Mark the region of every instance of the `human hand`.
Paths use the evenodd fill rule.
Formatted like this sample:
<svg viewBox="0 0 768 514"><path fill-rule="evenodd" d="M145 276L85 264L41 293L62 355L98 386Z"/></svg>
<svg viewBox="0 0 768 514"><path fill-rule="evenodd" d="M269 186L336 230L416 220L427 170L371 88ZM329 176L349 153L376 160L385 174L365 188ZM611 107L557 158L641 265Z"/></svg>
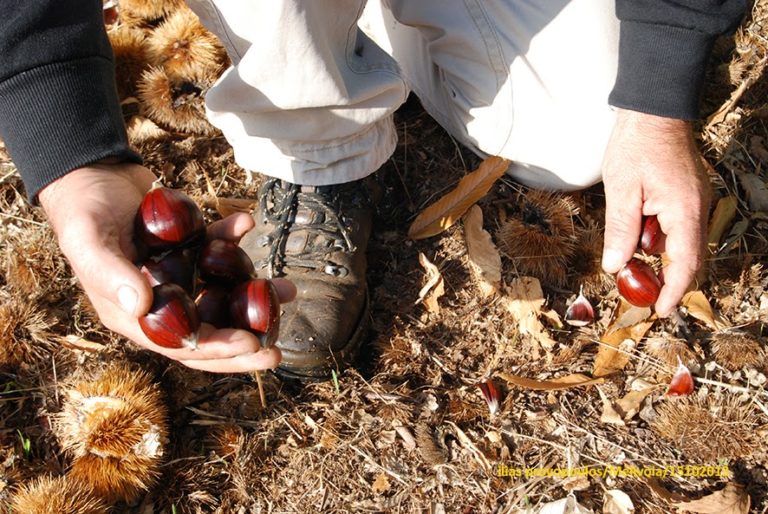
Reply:
<svg viewBox="0 0 768 514"><path fill-rule="evenodd" d="M214 372L243 372L276 367L280 360L280 351L276 348L261 350L259 340L247 331L232 329L217 329L204 323L200 329L198 349L168 349L152 343L143 333L137 319L148 312L152 302L152 291L146 279L132 262L138 257L132 241L134 217L142 198L155 179L154 175L144 167L133 164L95 164L73 171L50 184L40 192L39 199L57 236L61 248L104 325L148 349L178 361L191 368ZM235 214L208 226L208 237L237 240L254 225L252 218L246 214ZM289 281L274 280L281 302L291 301L297 292Z"/></svg>
<svg viewBox="0 0 768 514"><path fill-rule="evenodd" d="M606 197L606 223L602 266L607 273L617 273L636 251L641 229L642 216L656 215L663 232L666 236L665 249L668 262L663 270L663 287L654 308L660 316L667 316L672 312L689 287L702 263L710 195L709 181L694 141L690 122L619 109L616 122L603 162L603 178Z"/></svg>

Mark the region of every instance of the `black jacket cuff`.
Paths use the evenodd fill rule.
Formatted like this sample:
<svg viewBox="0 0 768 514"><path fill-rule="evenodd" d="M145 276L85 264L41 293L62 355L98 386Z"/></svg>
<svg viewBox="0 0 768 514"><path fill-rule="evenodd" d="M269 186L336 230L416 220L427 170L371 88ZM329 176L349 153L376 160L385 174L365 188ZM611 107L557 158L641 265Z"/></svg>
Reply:
<svg viewBox="0 0 768 514"><path fill-rule="evenodd" d="M690 120L699 117L699 100L704 80L705 68L715 37L695 30L678 27L626 21L621 21L619 63L616 83L609 97L609 103L614 106L661 116Z"/></svg>
<svg viewBox="0 0 768 514"><path fill-rule="evenodd" d="M113 62L103 57L89 57L40 66L20 73L0 83L0 132L5 138L5 143L23 179L28 197L35 203L38 192L48 184L75 169L108 157L140 163L142 158L130 149L115 89Z"/></svg>

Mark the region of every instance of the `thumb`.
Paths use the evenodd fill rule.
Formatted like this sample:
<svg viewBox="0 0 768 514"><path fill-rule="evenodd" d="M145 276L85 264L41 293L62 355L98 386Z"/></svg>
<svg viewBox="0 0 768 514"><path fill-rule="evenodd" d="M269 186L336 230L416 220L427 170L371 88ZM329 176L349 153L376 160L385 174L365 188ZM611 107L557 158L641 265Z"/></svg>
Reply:
<svg viewBox="0 0 768 514"><path fill-rule="evenodd" d="M602 266L605 271L612 274L618 272L632 257L637 247L641 229L642 213L642 201L639 195L619 190L613 191L606 189L606 214Z"/></svg>
<svg viewBox="0 0 768 514"><path fill-rule="evenodd" d="M115 304L127 314L136 317L142 316L149 311L152 301L152 291L148 282L137 267L124 255L117 244L102 244L85 245L80 262L73 265L82 284L89 296L97 295Z"/></svg>

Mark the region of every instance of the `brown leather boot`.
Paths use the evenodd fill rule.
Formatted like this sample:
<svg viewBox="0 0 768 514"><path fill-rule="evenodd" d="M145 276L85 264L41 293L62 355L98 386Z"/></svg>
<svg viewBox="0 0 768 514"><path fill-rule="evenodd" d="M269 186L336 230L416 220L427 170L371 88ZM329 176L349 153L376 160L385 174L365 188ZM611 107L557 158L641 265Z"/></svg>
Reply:
<svg viewBox="0 0 768 514"><path fill-rule="evenodd" d="M366 277L366 250L372 225L372 201L363 180L338 185L317 187L301 186L270 178L265 181L259 192L259 205L254 215L256 226L239 243L252 259L260 276L284 277L293 281L298 291L296 300L284 305L277 345L282 351L283 361L277 371L281 376L306 380L329 378L332 370L341 370L353 360L369 325L370 319Z"/></svg>

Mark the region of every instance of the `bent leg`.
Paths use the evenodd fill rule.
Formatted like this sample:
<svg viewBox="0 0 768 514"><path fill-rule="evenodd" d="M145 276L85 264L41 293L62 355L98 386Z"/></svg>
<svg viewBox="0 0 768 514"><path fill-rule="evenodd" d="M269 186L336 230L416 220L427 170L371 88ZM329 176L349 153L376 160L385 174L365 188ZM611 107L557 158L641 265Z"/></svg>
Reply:
<svg viewBox="0 0 768 514"><path fill-rule="evenodd" d="M408 92L396 63L356 27L365 0L313 0L309 2L294 0L245 1L241 0L190 0L189 4L208 28L218 36L234 62L205 97L209 120L221 130L234 149L236 161L245 168L299 184L317 186L353 181L372 173L391 155L397 141L391 114L406 100Z"/></svg>

